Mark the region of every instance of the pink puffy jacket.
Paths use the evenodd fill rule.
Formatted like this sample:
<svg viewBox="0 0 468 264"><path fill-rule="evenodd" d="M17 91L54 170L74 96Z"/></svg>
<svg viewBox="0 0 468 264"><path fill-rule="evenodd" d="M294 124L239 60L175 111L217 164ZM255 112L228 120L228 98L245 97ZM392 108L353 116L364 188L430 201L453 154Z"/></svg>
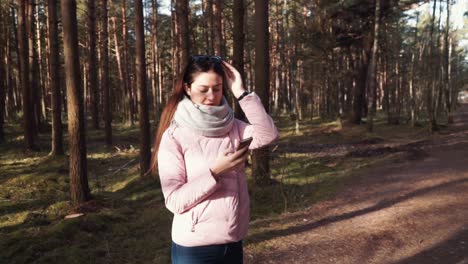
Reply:
<svg viewBox="0 0 468 264"><path fill-rule="evenodd" d="M255 149L269 144L278 137L278 132L271 118L266 112L258 96L254 93L250 93L239 102L248 119L250 124L235 119L232 130L226 135L222 137L206 137L194 134L189 128L184 128L173 122L163 135L161 141L158 154L159 173L166 206L174 215L172 227L172 240L176 243L183 246L198 246L236 242L244 238L247 233L249 218L249 197L246 176L243 166L221 175L216 182L209 169L221 151L228 149L234 150L243 138L254 137L249 149Z"/></svg>

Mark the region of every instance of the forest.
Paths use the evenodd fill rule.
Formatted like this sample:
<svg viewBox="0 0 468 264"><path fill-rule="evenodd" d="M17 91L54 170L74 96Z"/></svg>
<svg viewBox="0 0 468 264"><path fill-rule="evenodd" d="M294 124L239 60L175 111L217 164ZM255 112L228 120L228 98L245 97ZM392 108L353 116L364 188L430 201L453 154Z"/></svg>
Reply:
<svg viewBox="0 0 468 264"><path fill-rule="evenodd" d="M366 212L387 209L403 201L393 197L426 196L435 190L423 184L432 182L452 195L442 207L448 211L456 205L452 218L417 226L420 231L447 223L446 234L464 229L446 241L457 241L457 247L427 235L420 244L386 259L378 254L389 254L379 247L364 263L441 263L426 260L447 259L455 263L468 259L465 251L468 234L462 220L468 210L466 194L454 188L466 187L468 167L457 161L467 155L468 51L468 5L461 0L226 0L98 0L0 0L0 192L0 263L168 263L170 259L170 228L172 216L165 208L158 176L149 173L153 139L163 110L190 56L196 54L218 55L239 69L246 89L257 94L280 131L280 139L268 146L251 152L247 164L252 224L246 242L244 261L252 263L362 263L348 255L322 251L319 246L301 247L303 253L292 254L289 244L314 238L298 238L292 243L289 237L364 215L361 207L314 215L301 215L312 208L318 212L341 197L358 200L373 189L362 182L376 169L383 175L397 164L406 164L424 174L426 166L417 166L432 155L443 157L427 174L437 170L458 168L443 186L445 177L405 180L408 189L392 187L390 197L374 193L368 195L391 203ZM239 119L246 119L236 99L228 93L227 99ZM364 246L364 237L356 240L362 248L348 250L357 254ZM376 181L376 185L392 182L388 177ZM452 247L453 255L441 254ZM418 193L417 186L430 189Z"/></svg>

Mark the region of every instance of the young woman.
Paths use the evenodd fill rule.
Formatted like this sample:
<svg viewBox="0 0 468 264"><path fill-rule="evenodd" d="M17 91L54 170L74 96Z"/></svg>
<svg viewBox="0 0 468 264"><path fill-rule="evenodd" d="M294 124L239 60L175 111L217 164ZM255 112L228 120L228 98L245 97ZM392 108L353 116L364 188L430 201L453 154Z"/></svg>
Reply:
<svg viewBox="0 0 468 264"><path fill-rule="evenodd" d="M249 218L249 199L244 165L248 150L261 147L270 143L278 137L278 132L271 118L266 112L259 98L255 93L246 91L243 86L240 74L233 66L216 56L198 55L191 58L183 73L182 81L175 86L172 96L163 112L157 132L152 160L152 170L158 170L166 206L174 215L172 227L172 263L242 263L243 256L242 239L246 236ZM236 119L224 96L226 89L230 90L239 103L250 124ZM239 148L240 140L253 137L251 144Z"/></svg>

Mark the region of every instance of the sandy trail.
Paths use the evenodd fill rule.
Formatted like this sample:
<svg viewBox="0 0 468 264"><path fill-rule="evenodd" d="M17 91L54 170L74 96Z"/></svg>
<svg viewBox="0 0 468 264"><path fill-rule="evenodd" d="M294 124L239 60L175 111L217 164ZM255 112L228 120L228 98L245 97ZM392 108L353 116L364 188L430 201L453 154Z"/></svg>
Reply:
<svg viewBox="0 0 468 264"><path fill-rule="evenodd" d="M251 235L250 241L245 250L245 263L415 263L444 263L468 264L468 105L463 105L457 112L453 126L441 135L435 137L434 141L422 148L428 155L424 159L410 160L389 164L368 170L363 176L351 181L332 199L318 203L298 213L288 214L275 221L259 220L252 224L268 227L263 233ZM265 249L261 254L253 254L248 248L260 242Z"/></svg>

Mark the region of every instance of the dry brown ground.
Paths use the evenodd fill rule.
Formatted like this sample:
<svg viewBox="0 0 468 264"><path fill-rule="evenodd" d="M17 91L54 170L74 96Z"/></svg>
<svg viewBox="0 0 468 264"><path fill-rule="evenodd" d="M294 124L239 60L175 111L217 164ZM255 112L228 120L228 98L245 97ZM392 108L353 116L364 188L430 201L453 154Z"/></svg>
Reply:
<svg viewBox="0 0 468 264"><path fill-rule="evenodd" d="M264 233L251 235L249 244L245 247L245 263L415 263L445 263L468 264L468 105L464 105L458 110L453 126L442 134L435 136L433 141L424 146L423 150L428 154L424 159L414 160L406 160L396 163L392 163L368 170L365 174L346 184L334 198L315 204L303 211L283 215L278 219L257 221L251 224L264 227Z"/></svg>

